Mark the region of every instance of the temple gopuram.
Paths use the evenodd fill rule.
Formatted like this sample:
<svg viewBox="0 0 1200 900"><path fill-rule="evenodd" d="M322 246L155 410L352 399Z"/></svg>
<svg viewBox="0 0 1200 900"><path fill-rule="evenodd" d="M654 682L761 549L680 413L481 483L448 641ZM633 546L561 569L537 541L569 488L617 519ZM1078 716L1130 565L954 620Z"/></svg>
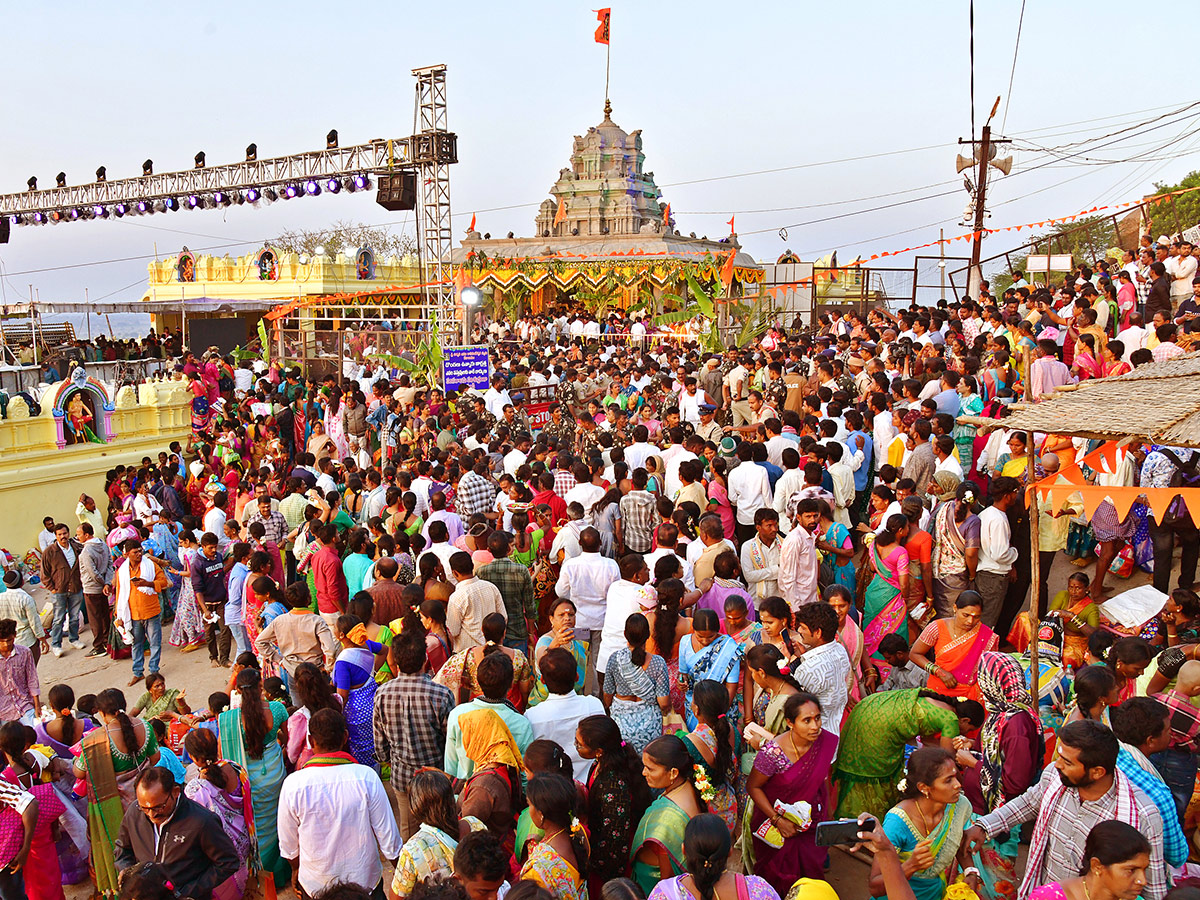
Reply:
<svg viewBox="0 0 1200 900"><path fill-rule="evenodd" d="M453 254L459 284L474 284L491 297L496 314L515 301L536 313L565 303L598 311L626 309L642 301L650 314L671 309L665 295L686 295L685 272L704 284L716 283L731 251L735 253L730 296L749 294L763 279L763 269L737 243L736 234L720 241L679 233L652 172L645 170L641 130L626 132L611 119L611 105L606 102L603 120L584 134L575 136L569 166L563 168L536 216L533 236L496 238L472 229Z"/></svg>

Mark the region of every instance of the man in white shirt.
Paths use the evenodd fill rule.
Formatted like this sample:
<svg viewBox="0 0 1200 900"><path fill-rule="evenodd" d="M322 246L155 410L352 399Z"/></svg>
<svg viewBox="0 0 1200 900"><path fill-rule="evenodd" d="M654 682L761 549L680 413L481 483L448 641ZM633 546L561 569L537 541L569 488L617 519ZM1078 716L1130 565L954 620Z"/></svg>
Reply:
<svg viewBox="0 0 1200 900"><path fill-rule="evenodd" d="M492 387L487 390L483 397L486 409L499 420L503 418L503 410L506 405L512 405L511 397L505 387L505 380L501 375L495 375L492 380Z"/></svg>
<svg viewBox="0 0 1200 900"><path fill-rule="evenodd" d="M555 587L556 596L572 600L576 609L576 638L588 642L589 648L585 692L599 697L601 686L597 678L597 663L606 616L606 600L610 587L622 577L617 562L600 555L601 537L596 528L586 527L579 534L580 554L564 563Z"/></svg>
<svg viewBox="0 0 1200 900"><path fill-rule="evenodd" d="M210 507L204 515L202 524L203 532L213 534L218 540L218 545L223 551L229 543L229 539L225 535L224 526L227 518L224 508L228 498L227 494L223 489L213 495Z"/></svg>
<svg viewBox="0 0 1200 900"><path fill-rule="evenodd" d="M888 408L886 395L880 392L873 392L869 399L869 404L872 415L872 436L874 447L874 457L876 471L887 463L888 448L896 433L893 422L893 412Z"/></svg>
<svg viewBox="0 0 1200 900"><path fill-rule="evenodd" d="M744 579L758 604L767 597L778 595L779 564L782 541L779 537L779 514L772 508L763 508L755 511L754 520L756 536L742 545L741 563Z"/></svg>
<svg viewBox="0 0 1200 900"><path fill-rule="evenodd" d="M1170 280L1170 296L1173 309L1177 308L1181 302L1192 296L1192 281L1197 271L1197 260L1192 255L1192 244L1188 241L1182 240L1171 248L1178 254L1167 259L1165 263L1167 275Z"/></svg>
<svg viewBox="0 0 1200 900"><path fill-rule="evenodd" d="M519 468L526 463L532 442L528 434L520 434L517 439L516 445L503 459L503 469L505 473L515 478Z"/></svg>
<svg viewBox="0 0 1200 900"><path fill-rule="evenodd" d="M578 695L575 691L578 675L576 662L571 652L561 647L547 649L538 662L539 672L548 692L548 697L526 711L526 717L532 725L534 738L551 740L563 748L571 759L576 781L585 782L591 760L584 760L579 754L575 740L576 729L582 719L595 715L607 715L600 698L588 694Z"/></svg>
<svg viewBox="0 0 1200 900"><path fill-rule="evenodd" d="M1149 330L1143 326L1143 316L1135 310L1128 315L1129 326L1118 333L1117 338L1124 348L1122 361L1131 364L1132 353L1138 349L1144 348L1149 336Z"/></svg>
<svg viewBox="0 0 1200 900"><path fill-rule="evenodd" d="M1021 490L1020 482L1011 477L999 476L992 480L990 487L991 505L980 512L980 547L975 586L982 598L983 621L995 631L1004 612L1003 607L1009 583L1016 578L1013 566L1018 556L1018 550L1011 545L1011 532L1007 515L1008 508L1019 498Z"/></svg>
<svg viewBox="0 0 1200 900"><path fill-rule="evenodd" d="M595 503L604 496L605 491L603 487L592 482L592 473L588 464L581 461L575 463L572 469L572 473L576 480L576 485L566 492L563 498L566 504L578 503L584 511L583 521L591 525L592 508Z"/></svg>
<svg viewBox="0 0 1200 900"><path fill-rule="evenodd" d="M795 614L795 625L805 652L793 666L793 676L801 688L817 696L821 703L823 728L837 735L849 695L851 666L846 650L837 639L838 615L828 603L810 603L799 608Z"/></svg>
<svg viewBox="0 0 1200 900"><path fill-rule="evenodd" d="M728 502L736 508L736 536L740 545L753 538L755 531L754 524L756 511L765 507L771 507L773 498L768 475L766 469L753 463L753 445L747 441L741 441L736 450L740 464L727 474Z"/></svg>
<svg viewBox="0 0 1200 900"><path fill-rule="evenodd" d="M612 583L606 595L603 627L600 639L600 648L596 661L596 679L603 685L603 675L609 657L620 648L627 646L624 635L625 622L631 614L652 610L657 604L656 590L648 584L650 573L641 554L631 553L622 557L619 564L620 579Z"/></svg>
<svg viewBox="0 0 1200 900"><path fill-rule="evenodd" d="M319 764L306 764L284 780L279 793L278 832L280 856L290 861L297 882L308 896L315 896L332 882L346 882L379 893L382 874L381 858L396 859L403 844L383 784L374 770L358 763L346 751L348 735L343 714L327 709L316 712L308 721L308 738Z"/></svg>
<svg viewBox="0 0 1200 900"><path fill-rule="evenodd" d="M954 457L955 445L954 439L948 435L942 434L933 440L935 457L937 461L933 474L945 471L955 475L959 482L964 481L964 473L961 463Z"/></svg>
<svg viewBox="0 0 1200 900"><path fill-rule="evenodd" d="M327 457L323 457L318 464L320 472L317 478L316 487L323 498L329 493L337 490L337 481L333 476L335 464L331 458Z"/></svg>
<svg viewBox="0 0 1200 900"><path fill-rule="evenodd" d="M664 485L665 495L672 500L678 493L682 485L679 476L679 466L685 461L698 458L696 454L684 447L685 435L682 426L676 426L670 430L669 437L671 444L662 452L661 457L664 467Z"/></svg>
<svg viewBox="0 0 1200 900"><path fill-rule="evenodd" d="M638 468L644 468L646 460L652 455L656 455L660 450L649 442L649 432L645 425L639 424L633 428L632 435L634 442L624 449L624 460L628 466L631 473Z"/></svg>
<svg viewBox="0 0 1200 900"><path fill-rule="evenodd" d="M801 606L819 601L818 574L818 564L815 533L819 520L818 503L814 498L800 499L796 506L796 525L782 544L780 553L779 586L780 594L792 610L798 610Z"/></svg>

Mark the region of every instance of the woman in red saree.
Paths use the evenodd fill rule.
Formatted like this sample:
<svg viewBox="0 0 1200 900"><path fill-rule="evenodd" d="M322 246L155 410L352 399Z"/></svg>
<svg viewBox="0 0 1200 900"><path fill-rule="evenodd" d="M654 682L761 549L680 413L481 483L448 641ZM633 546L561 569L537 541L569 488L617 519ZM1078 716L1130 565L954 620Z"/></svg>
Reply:
<svg viewBox="0 0 1200 900"><path fill-rule="evenodd" d="M1097 352L1095 335L1080 333L1072 369L1081 381L1096 378L1104 377L1105 373L1102 354Z"/></svg>
<svg viewBox="0 0 1200 900"><path fill-rule="evenodd" d="M913 663L929 672L928 689L944 695L979 700L978 676L979 662L983 653L996 650L998 637L991 628L981 622L982 611L982 598L977 592L968 590L960 593L955 602L955 616L932 621L912 645L910 656Z"/></svg>
<svg viewBox="0 0 1200 900"><path fill-rule="evenodd" d="M1125 345L1120 340L1111 340L1106 343L1103 353L1103 369L1105 377L1122 375L1132 371L1131 366L1122 359L1125 352Z"/></svg>

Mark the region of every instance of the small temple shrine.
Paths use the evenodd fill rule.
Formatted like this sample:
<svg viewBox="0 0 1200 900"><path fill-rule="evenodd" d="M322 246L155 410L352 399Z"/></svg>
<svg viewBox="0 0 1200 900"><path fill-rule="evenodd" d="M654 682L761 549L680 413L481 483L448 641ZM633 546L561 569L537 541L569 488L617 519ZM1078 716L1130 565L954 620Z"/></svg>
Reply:
<svg viewBox="0 0 1200 900"><path fill-rule="evenodd" d="M714 282L732 250L735 254L731 294L762 281L763 272L750 255L742 252L734 234L720 241L679 233L652 172L645 170L641 130L627 132L613 121L611 105L606 101L603 121L574 138L569 166L562 169L535 217L533 237L493 238L473 229L453 255L459 284L472 283L491 295L498 311L506 298L526 302L537 313L569 298L581 306L625 309L648 298L661 311L664 295L687 292L683 283L686 272L703 282Z"/></svg>
<svg viewBox="0 0 1200 900"><path fill-rule="evenodd" d="M181 376L118 387L90 375L84 366L74 366L66 379L11 398L0 424L0 457L4 464L4 477L0 481L0 503L7 510L20 510L23 514L0 517L0 545L16 555L35 545L42 515L60 522L74 522L76 504L82 492L104 501L105 473L118 464L136 464L144 455L154 458L173 441L186 442L191 432L191 396Z"/></svg>

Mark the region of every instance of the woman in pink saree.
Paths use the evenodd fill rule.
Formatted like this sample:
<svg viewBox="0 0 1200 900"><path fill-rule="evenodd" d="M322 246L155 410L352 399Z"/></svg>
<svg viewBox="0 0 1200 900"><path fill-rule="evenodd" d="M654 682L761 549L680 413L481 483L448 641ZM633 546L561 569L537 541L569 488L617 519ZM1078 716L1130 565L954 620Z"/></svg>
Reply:
<svg viewBox="0 0 1200 900"><path fill-rule="evenodd" d="M1095 336L1088 334L1080 334L1072 369L1081 381L1096 378L1101 378L1106 374L1102 355L1097 352Z"/></svg>
<svg viewBox="0 0 1200 900"><path fill-rule="evenodd" d="M998 638L994 631L982 622L982 598L976 591L963 590L955 601L955 611L952 617L937 619L929 624L912 644L910 656L914 665L929 671L928 689L944 695L979 700L978 675L979 663L983 653L996 650Z"/></svg>
<svg viewBox="0 0 1200 900"><path fill-rule="evenodd" d="M884 530L880 531L869 548L869 558L875 573L865 592L864 627L864 652L878 662L884 662L878 652L879 644L885 634L899 633L907 639L907 609L905 600L908 584L908 555L903 546L909 527L908 518L901 514L894 514L887 519Z"/></svg>
<svg viewBox="0 0 1200 900"><path fill-rule="evenodd" d="M850 615L853 604L852 596L847 589L840 585L835 584L825 588L824 599L836 612L839 620L837 638L845 650L850 661L850 671L847 679L850 701L846 706L844 718L848 717L851 710L856 703L873 690L876 673L874 667L868 664L865 660L863 631Z"/></svg>

